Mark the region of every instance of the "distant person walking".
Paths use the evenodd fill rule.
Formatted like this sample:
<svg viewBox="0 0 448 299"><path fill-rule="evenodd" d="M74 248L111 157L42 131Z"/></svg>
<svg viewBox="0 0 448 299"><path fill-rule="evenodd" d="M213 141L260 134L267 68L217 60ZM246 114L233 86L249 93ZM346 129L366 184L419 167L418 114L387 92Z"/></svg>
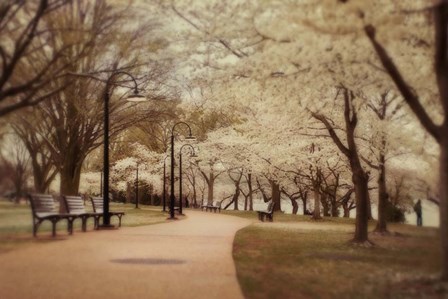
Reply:
<svg viewBox="0 0 448 299"><path fill-rule="evenodd" d="M422 211L421 200L419 199L415 205L414 204L414 208L413 206L415 212L417 216L417 226L422 226Z"/></svg>

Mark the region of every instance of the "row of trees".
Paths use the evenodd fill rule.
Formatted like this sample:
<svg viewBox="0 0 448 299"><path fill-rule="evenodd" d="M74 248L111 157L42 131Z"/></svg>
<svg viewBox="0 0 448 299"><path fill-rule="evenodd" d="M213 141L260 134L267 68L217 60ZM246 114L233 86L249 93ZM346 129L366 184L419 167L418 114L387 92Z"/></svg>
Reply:
<svg viewBox="0 0 448 299"><path fill-rule="evenodd" d="M156 24L147 22L135 26L130 22L138 13L132 6L120 7L111 5L104 1L8 1L1 6L1 45L2 69L0 82L0 115L5 120L8 133L17 137L3 140L8 144L21 144L27 150L34 181L34 191L44 193L58 174L60 180L60 192L64 194L78 194L80 177L86 157L101 145L103 134L103 94L107 78L114 72L124 70L135 74L144 73L141 77L135 75L140 87L150 93L149 97L164 97L169 99L176 96L176 90L167 86L170 67L169 61L155 61L146 59L148 53L155 52L165 46L163 40L151 36ZM154 121L166 114L169 105L129 105L122 98L128 82L120 79L114 85L119 96L113 97L110 112L112 137L142 120L150 118ZM24 107L28 107L14 114L10 113Z"/></svg>
<svg viewBox="0 0 448 299"><path fill-rule="evenodd" d="M104 1L82 1L42 0L34 3L9 1L0 8L0 35L8 37L1 40L0 114L28 150L36 191L45 191L57 173L61 177L60 193L71 194L78 193L81 171L87 164L98 165L95 159L102 135L102 86L113 71L124 70L147 74L138 78L139 83L158 98L183 98L182 103L133 107L115 97L111 109L112 136L118 141L113 145L117 183L130 164L146 161L149 182L155 187L161 183L160 172L172 123L178 119L189 120L199 138L199 159L191 160L185 172L194 204L200 194L205 194L208 202L225 199L224 206L238 209L240 198L244 198L244 207L252 209L254 196L259 195L266 201L273 200L281 210L281 198L289 198L294 212L298 209L297 200L301 200L306 212L307 199L313 198L314 218L321 217L321 204L325 214L336 215L341 207L346 216L356 207L356 229L353 242L369 244L367 226L373 200L378 204L378 232L387 232L387 209L405 199L431 195L432 200L440 204L440 213L444 271L443 278L448 280L448 212L447 121L447 40L448 1L441 0L428 7L427 1L422 0L405 3L360 0L356 1L314 0L277 4L266 1L213 1L207 4L186 0L156 4L160 12L154 15L156 19L164 14L177 18L178 22L137 24L131 21L140 13L130 7L111 6ZM216 196L215 183L226 175L231 186ZM440 152L440 174L438 180L431 171ZM186 84L181 92L173 88L169 77L172 73L177 78L176 85ZM155 25L165 39L149 38ZM114 87L126 87L127 81L116 81ZM155 59L152 54L161 48L165 51ZM33 107L14 114L10 113L24 107ZM417 126L414 114L426 132ZM412 69L413 64L421 66L418 70Z"/></svg>
<svg viewBox="0 0 448 299"><path fill-rule="evenodd" d="M273 122L281 128L288 114L293 112L300 122L288 117L288 124L295 124L296 137L302 135L322 136L333 143L333 148L345 161L350 174L357 207L355 242L368 242L367 225L369 205L369 181L375 172L378 183L379 231L385 231L384 213L388 196L386 180L391 162L388 157L412 152L428 154L428 161L440 152L440 175L437 180L431 171L426 174L428 185L440 204L441 232L444 265L443 278L448 280L448 239L445 232L448 228L446 150L446 111L447 1L416 1L399 3L388 1L318 1L312 0L286 3L281 5L265 2L216 2L203 6L193 1L174 1L171 7L173 11L191 30L190 44L198 41L204 58L195 70L194 77L213 82L216 99L231 109L242 102L241 116L259 136L265 134L256 130L258 125L277 131L269 125ZM416 130L414 114L433 139L425 139L425 146L421 148L422 133L406 138L411 142L409 148L393 142L408 128ZM268 113L253 113L255 104L263 105L267 102ZM363 140L373 136L376 142L369 148L364 147ZM274 138L264 138L264 144L285 145ZM267 155L259 155L277 168L281 166ZM363 115L368 108L374 117ZM381 99L377 105L370 103L375 98ZM365 149L372 151L372 155L366 155ZM311 116L317 124L307 121ZM275 180L272 190L278 190ZM287 109L279 109L279 102ZM407 168L414 168L408 160ZM373 117L384 125L373 122ZM398 103L391 99L398 96Z"/></svg>

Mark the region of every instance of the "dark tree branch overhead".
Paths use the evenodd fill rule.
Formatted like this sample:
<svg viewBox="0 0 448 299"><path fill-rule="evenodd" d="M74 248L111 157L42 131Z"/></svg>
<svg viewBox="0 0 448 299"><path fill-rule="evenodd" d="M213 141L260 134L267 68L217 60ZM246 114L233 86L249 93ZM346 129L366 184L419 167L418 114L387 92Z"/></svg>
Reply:
<svg viewBox="0 0 448 299"><path fill-rule="evenodd" d="M445 126L448 122L447 116L448 114L448 0L442 0L440 4L435 8L435 41L436 45L435 52L435 58L434 65L436 72L441 101L445 116Z"/></svg>
<svg viewBox="0 0 448 299"><path fill-rule="evenodd" d="M405 81L395 64L385 49L376 39L376 30L372 25L368 25L363 29L371 42L384 67L387 71L404 98L418 118L421 123L425 128L436 140L440 141L440 127L435 124L434 123L420 102L418 97ZM439 59L443 59L443 55L439 54ZM445 34L445 47L446 45L446 32ZM440 48L444 48L441 45ZM446 60L446 53L445 58Z"/></svg>
<svg viewBox="0 0 448 299"><path fill-rule="evenodd" d="M333 127L329 122L325 116L314 112L312 112L312 116L316 119L322 122L328 131L328 133L339 149L344 155L348 157L349 155L349 151L347 147L343 144L341 140L336 133Z"/></svg>
<svg viewBox="0 0 448 299"><path fill-rule="evenodd" d="M248 55L240 50L235 49L230 45L228 41L224 40L223 38L215 37L215 40L223 46L234 55L239 58L242 58ZM204 33L208 35L211 35L211 33L205 29L200 28L199 25L198 25L188 18L183 14L173 5L171 7L174 12L182 19L188 23L197 30Z"/></svg>
<svg viewBox="0 0 448 299"><path fill-rule="evenodd" d="M89 36L98 36L115 21L113 19L107 20L108 16L98 14L96 18L88 21L94 23L103 18L104 26L96 27L94 35L89 35L84 28L71 28L68 19L61 19L69 3L74 3L69 0L55 0L21 1L5 0L0 9L0 60L0 117L24 107L35 105L69 86L70 84L65 85L56 83L73 68L76 62L85 57L89 49L93 47L95 42ZM72 40L66 39L64 43L55 43L55 36L64 35L67 28L74 32L83 32L83 34L74 34ZM100 5L95 3L95 10ZM74 4L67 9L71 9L76 5ZM87 22L84 18L81 22ZM85 12L80 10L80 14Z"/></svg>

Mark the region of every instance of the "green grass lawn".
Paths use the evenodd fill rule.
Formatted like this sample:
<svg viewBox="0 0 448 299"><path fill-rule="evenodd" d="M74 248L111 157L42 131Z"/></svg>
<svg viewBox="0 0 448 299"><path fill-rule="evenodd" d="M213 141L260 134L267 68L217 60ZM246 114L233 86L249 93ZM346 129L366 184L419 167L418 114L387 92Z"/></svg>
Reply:
<svg viewBox="0 0 448 299"><path fill-rule="evenodd" d="M38 232L38 238L33 238L32 233L32 216L30 206L23 203L19 205L4 200L0 200L0 254L15 249L32 244L50 242L54 240L51 236L51 223L45 220L40 226ZM140 205L139 209L135 209L134 204L126 204L110 203L110 211L124 211L125 215L122 218L122 226L129 227L159 223L165 222L168 214L161 212L161 207L145 206ZM68 237L66 221L61 220L57 225L57 239L66 238ZM81 226L81 220L77 219L74 223L74 235L82 233ZM93 219L89 219L87 225L87 233L94 233L93 228ZM111 223L118 225L118 217L111 217ZM87 207L88 212L90 207Z"/></svg>
<svg viewBox="0 0 448 299"><path fill-rule="evenodd" d="M353 236L354 219L326 218L317 222L312 221L309 216L286 215L281 213L275 213L274 223L255 223L239 231L235 238L233 252L239 281L246 298L361 298L448 298L448 286L438 283L435 279L439 270L440 257L438 233L436 229L393 224L389 226L393 234L386 236L370 234L370 238L376 245L371 248L355 246L349 242ZM256 220L256 212L225 211L224 213ZM369 227L373 229L376 223L372 222Z"/></svg>

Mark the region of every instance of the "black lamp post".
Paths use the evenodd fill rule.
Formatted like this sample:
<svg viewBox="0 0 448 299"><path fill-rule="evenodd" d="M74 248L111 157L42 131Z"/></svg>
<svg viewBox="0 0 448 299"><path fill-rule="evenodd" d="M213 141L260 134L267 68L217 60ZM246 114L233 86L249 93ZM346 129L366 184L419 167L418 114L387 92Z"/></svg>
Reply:
<svg viewBox="0 0 448 299"><path fill-rule="evenodd" d="M170 206L170 215L169 219L175 219L174 212L174 204L175 200L174 191L174 145L175 129L178 125L182 124L188 127L189 131L189 136L185 137L186 140L195 140L195 136L192 136L191 127L185 122L177 122L173 127L171 131L171 166L170 164L171 172L171 181Z"/></svg>
<svg viewBox="0 0 448 299"><path fill-rule="evenodd" d="M136 209L140 208L138 207L139 201L139 193L138 195L139 187L139 179L138 175L139 171L139 165L137 161L136 168L136 197L135 201L136 199L135 207Z"/></svg>
<svg viewBox="0 0 448 299"><path fill-rule="evenodd" d="M137 83L135 79L132 75L127 72L121 71L116 71L111 74L106 83L104 94L104 145L103 168L104 175L103 192L103 223L101 227L105 228L112 227L110 223L109 202L109 111L110 93L110 89L113 84L113 79L118 75L126 75L132 79L134 83L134 93L127 98L128 101L133 102L140 102L148 100L143 96L138 93L138 88Z"/></svg>
<svg viewBox="0 0 448 299"><path fill-rule="evenodd" d="M169 156L168 155L164 158L163 171L163 212L166 212L166 160Z"/></svg>
<svg viewBox="0 0 448 299"><path fill-rule="evenodd" d="M181 146L179 153L179 213L182 214L182 151L185 146L190 147L192 151L191 157L196 157L195 151L192 145L190 144L185 144Z"/></svg>
<svg viewBox="0 0 448 299"><path fill-rule="evenodd" d="M100 174L100 196L102 196L103 186L103 171L101 171Z"/></svg>

